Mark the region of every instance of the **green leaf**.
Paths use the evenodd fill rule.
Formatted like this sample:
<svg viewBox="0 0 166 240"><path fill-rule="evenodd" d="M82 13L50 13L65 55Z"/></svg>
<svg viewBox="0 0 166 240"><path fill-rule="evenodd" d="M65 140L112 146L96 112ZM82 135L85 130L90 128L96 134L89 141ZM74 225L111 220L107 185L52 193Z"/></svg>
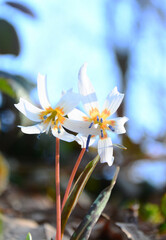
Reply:
<svg viewBox="0 0 166 240"><path fill-rule="evenodd" d="M100 158L98 154L92 161L88 163L86 167L79 177L74 185L63 209L61 219L62 217L62 227L61 232L62 230L62 235L63 235L65 227L65 226L70 215L72 211L77 203L80 196L86 184L92 173L98 162Z"/></svg>
<svg viewBox="0 0 166 240"><path fill-rule="evenodd" d="M165 217L166 220L166 193L165 193L161 200L161 206L160 207L162 215Z"/></svg>
<svg viewBox="0 0 166 240"><path fill-rule="evenodd" d="M109 186L102 191L92 205L88 213L85 217L72 236L70 240L87 240L89 237L92 230L94 226L104 209L110 197L111 193L112 190L116 182L117 177L119 172L119 167L117 167L115 173L113 180L111 182L110 186Z"/></svg>
<svg viewBox="0 0 166 240"><path fill-rule="evenodd" d="M30 233L28 233L26 237L26 240L32 240L32 237Z"/></svg>
<svg viewBox="0 0 166 240"><path fill-rule="evenodd" d="M0 77L0 90L1 92L6 94L11 97L14 98L16 97L16 94L13 89L10 85L6 79Z"/></svg>
<svg viewBox="0 0 166 240"><path fill-rule="evenodd" d="M20 46L17 34L14 28L11 24L6 21L2 19L0 19L0 54L12 54L18 56L20 52Z"/></svg>
<svg viewBox="0 0 166 240"><path fill-rule="evenodd" d="M17 83L22 86L22 87L26 89L27 93L28 92L33 89L36 85L33 83L29 81L25 78L21 76L12 74L2 71L0 71L0 78L2 78L6 79L11 82L12 85L12 81Z"/></svg>
<svg viewBox="0 0 166 240"><path fill-rule="evenodd" d="M166 222L165 222L159 225L159 233L162 234L166 234Z"/></svg>
<svg viewBox="0 0 166 240"><path fill-rule="evenodd" d="M161 214L159 206L157 204L147 203L145 204L140 206L140 208L139 213L142 219L146 221L148 221L155 224L158 223L162 223L163 221L163 216Z"/></svg>

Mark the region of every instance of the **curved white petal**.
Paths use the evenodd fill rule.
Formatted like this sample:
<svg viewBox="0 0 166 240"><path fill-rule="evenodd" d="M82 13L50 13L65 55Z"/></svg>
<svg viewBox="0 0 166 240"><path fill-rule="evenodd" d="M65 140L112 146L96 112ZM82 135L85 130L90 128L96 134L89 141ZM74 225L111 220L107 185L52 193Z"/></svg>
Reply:
<svg viewBox="0 0 166 240"><path fill-rule="evenodd" d="M97 109L99 108L96 94L92 84L91 83L87 75L87 64L85 63L81 68L79 72L78 79L79 77L78 85L79 91L82 96L82 101L86 112L87 112L88 115L92 109L97 108Z"/></svg>
<svg viewBox="0 0 166 240"><path fill-rule="evenodd" d="M75 93L71 91L67 91L61 98L57 104L56 103L56 108L58 107L63 109L64 113L64 115L66 115L73 110L73 108L77 106L81 99L81 98L80 94Z"/></svg>
<svg viewBox="0 0 166 240"><path fill-rule="evenodd" d="M39 73L38 76L37 81L37 85L38 95L40 103L43 108L44 109L45 109L51 106L49 101L48 98L47 90L46 81L46 75L43 75Z"/></svg>
<svg viewBox="0 0 166 240"><path fill-rule="evenodd" d="M100 162L103 163L107 162L110 167L112 165L114 160L113 153L113 147L112 143L111 138L108 137L108 138L99 139L98 144L98 153L100 156Z"/></svg>
<svg viewBox="0 0 166 240"><path fill-rule="evenodd" d="M52 134L56 137L62 140L67 142L71 142L76 140L76 136L75 136L72 134L67 133L63 128L60 129L60 133L59 134L57 128L52 128Z"/></svg>
<svg viewBox="0 0 166 240"><path fill-rule="evenodd" d="M45 132L45 128L44 125L40 124L36 124L36 125L24 127L25 126L17 126L20 127L22 132L28 134L40 134L44 132Z"/></svg>
<svg viewBox="0 0 166 240"><path fill-rule="evenodd" d="M111 115L116 112L116 111L119 107L124 97L124 94L119 93L117 89L117 87L115 87L108 95L105 101L103 108L103 110L105 109L109 111L110 111L110 115Z"/></svg>
<svg viewBox="0 0 166 240"><path fill-rule="evenodd" d="M85 117L86 117L88 116L83 113L83 112L76 108L74 108L70 113L69 111L68 116L70 119L82 121L84 118Z"/></svg>
<svg viewBox="0 0 166 240"><path fill-rule="evenodd" d="M65 120L63 124L64 127L71 131L79 133L85 136L92 135L99 135L100 133L100 131L97 127L96 129L93 125L90 129L89 126L90 126L90 122L84 121L80 121L68 119L65 119Z"/></svg>
<svg viewBox="0 0 166 240"><path fill-rule="evenodd" d="M15 107L28 118L33 121L39 122L40 120L39 114L40 114L42 110L36 107L27 101L27 100L20 98L20 100L18 104L14 104Z"/></svg>
<svg viewBox="0 0 166 240"><path fill-rule="evenodd" d="M78 134L77 133L75 141L76 139L77 143L81 145L81 148L86 148L87 141L87 137L80 134ZM91 137L90 139L89 146L90 146L95 142L96 138L97 137Z"/></svg>
<svg viewBox="0 0 166 240"><path fill-rule="evenodd" d="M113 120L115 123L116 124L112 127L115 129L115 133L120 134L122 134L126 132L126 130L124 126L124 125L129 119L126 117L117 117L119 118L110 119Z"/></svg>

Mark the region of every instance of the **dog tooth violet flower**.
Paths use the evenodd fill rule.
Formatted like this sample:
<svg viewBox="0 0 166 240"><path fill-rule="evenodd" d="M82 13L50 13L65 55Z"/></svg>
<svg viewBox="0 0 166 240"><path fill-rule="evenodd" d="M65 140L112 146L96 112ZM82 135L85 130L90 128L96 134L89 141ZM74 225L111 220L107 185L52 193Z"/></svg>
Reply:
<svg viewBox="0 0 166 240"><path fill-rule="evenodd" d="M51 128L51 130L53 135L58 138L65 141L70 142L75 140L75 136L66 132L63 127L64 123L66 120L65 114L66 115L79 103L80 99L80 95L72 92L71 90L67 91L61 98L54 108L52 108L48 99L46 84L46 76L44 75L38 74L37 83L38 96L42 109L37 107L33 105L25 99L21 98L18 104L15 104L15 107L28 118L33 121L37 123L36 125L30 126L24 127L26 126L18 126L20 127L22 132L28 134L40 134L46 132L47 134Z"/></svg>
<svg viewBox="0 0 166 240"><path fill-rule="evenodd" d="M128 122L128 117L119 117L111 119L110 116L116 112L120 105L123 99L124 95L118 92L117 87L114 88L107 97L104 104L103 109L100 113L99 108L97 97L94 89L86 73L87 67L85 63L81 68L79 72L79 78L78 85L79 91L82 96L82 102L84 106L85 111L87 115L75 108L68 114L69 118L65 123L65 126L69 129L77 132L87 138L86 145L87 150L91 139L95 136L99 136L98 145L98 153L100 156L100 160L102 163L107 162L110 167L114 161L113 152L113 146L111 138L109 137L109 133L112 132L119 134L122 134L126 132L124 125L127 120ZM70 122L74 120L74 123ZM79 140L78 143L81 144Z"/></svg>

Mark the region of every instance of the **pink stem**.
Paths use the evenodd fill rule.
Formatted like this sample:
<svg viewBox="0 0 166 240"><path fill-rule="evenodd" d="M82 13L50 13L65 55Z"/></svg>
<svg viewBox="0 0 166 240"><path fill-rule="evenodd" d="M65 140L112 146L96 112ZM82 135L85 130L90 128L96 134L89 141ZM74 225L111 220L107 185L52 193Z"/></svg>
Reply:
<svg viewBox="0 0 166 240"><path fill-rule="evenodd" d="M56 228L57 228L55 240L61 240L61 205L60 188L60 165L59 161L60 155L60 142L59 138L56 138L56 148L55 165L55 176L56 192Z"/></svg>
<svg viewBox="0 0 166 240"><path fill-rule="evenodd" d="M72 184L76 173L82 158L86 150L86 148L82 148L82 149L78 158L71 174L66 190L63 200L62 205L62 211L67 200L71 187Z"/></svg>

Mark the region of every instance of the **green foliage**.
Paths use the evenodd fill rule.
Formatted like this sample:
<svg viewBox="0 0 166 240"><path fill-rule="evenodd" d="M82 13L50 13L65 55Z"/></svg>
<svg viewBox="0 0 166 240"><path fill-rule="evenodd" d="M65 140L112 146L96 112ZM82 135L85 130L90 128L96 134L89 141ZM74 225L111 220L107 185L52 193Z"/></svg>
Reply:
<svg viewBox="0 0 166 240"><path fill-rule="evenodd" d="M20 45L19 41L18 36L15 29L12 24L7 21L3 19L0 19L0 54L12 54L18 56L20 52ZM20 96L16 93L23 92L31 90L32 86L29 82L22 77L13 75L2 71L0 71L0 92L1 92L13 98L18 97ZM33 17L35 17L35 16L31 10L22 4L9 1L8 0L5 4ZM20 87L22 87L21 91L20 92Z"/></svg>
<svg viewBox="0 0 166 240"><path fill-rule="evenodd" d="M32 240L32 237L30 233L28 233L26 237L26 240Z"/></svg>
<svg viewBox="0 0 166 240"><path fill-rule="evenodd" d="M159 225L159 233L162 234L166 234L166 222L165 222Z"/></svg>
<svg viewBox="0 0 166 240"><path fill-rule="evenodd" d="M93 228L95 224L99 218L105 207L110 197L112 189L113 189L114 185L115 185L119 170L119 167L117 167L116 170L114 177L110 185L102 191L92 205L88 213L84 218L80 225L79 226L76 230L71 238L71 240L79 240L88 239Z"/></svg>
<svg viewBox="0 0 166 240"><path fill-rule="evenodd" d="M143 220L148 221L152 223L161 223L163 220L163 218L161 214L159 206L156 204L148 203L146 204L141 206L140 209L140 215Z"/></svg>
<svg viewBox="0 0 166 240"><path fill-rule="evenodd" d="M160 207L162 215L165 217L166 220L166 193L165 193L161 200L161 204Z"/></svg>
<svg viewBox="0 0 166 240"><path fill-rule="evenodd" d="M11 97L14 98L16 97L16 94L9 83L8 83L6 79L0 77L0 91L5 94L6 94Z"/></svg>
<svg viewBox="0 0 166 240"><path fill-rule="evenodd" d="M165 193L162 198L161 201L160 208L161 214L162 214L164 218L164 222L160 224L159 229L159 233L164 234L166 234L166 193Z"/></svg>
<svg viewBox="0 0 166 240"><path fill-rule="evenodd" d="M16 32L13 26L8 22L6 20L0 19L0 54L12 54L18 56L20 52L20 46L18 37Z"/></svg>
<svg viewBox="0 0 166 240"><path fill-rule="evenodd" d="M161 199L161 203L160 205L149 203L145 204L140 206L139 212L139 216L143 219L141 220L147 221L153 224L159 224L158 226L158 230L159 234L166 234L166 192Z"/></svg>
<svg viewBox="0 0 166 240"><path fill-rule="evenodd" d="M14 85L15 84L14 83L24 88L27 92L31 90L35 87L35 86L36 85L30 82L25 78L21 76L12 74L2 71L0 71L0 80L1 78L6 80L6 81L10 82L10 85ZM13 86L13 88L17 88L14 86Z"/></svg>
<svg viewBox="0 0 166 240"><path fill-rule="evenodd" d="M19 99L22 96L26 96L27 100L29 97L29 91L33 89L32 88L36 85L30 82L26 79L20 76L15 75L11 74L1 71L0 72L0 92L7 95L2 97L10 97Z"/></svg>
<svg viewBox="0 0 166 240"><path fill-rule="evenodd" d="M72 211L77 203L82 192L85 187L86 184L96 166L100 158L98 154L92 161L88 163L84 170L79 177L74 185L63 209L62 214L62 235L63 235L66 224L69 217Z"/></svg>

